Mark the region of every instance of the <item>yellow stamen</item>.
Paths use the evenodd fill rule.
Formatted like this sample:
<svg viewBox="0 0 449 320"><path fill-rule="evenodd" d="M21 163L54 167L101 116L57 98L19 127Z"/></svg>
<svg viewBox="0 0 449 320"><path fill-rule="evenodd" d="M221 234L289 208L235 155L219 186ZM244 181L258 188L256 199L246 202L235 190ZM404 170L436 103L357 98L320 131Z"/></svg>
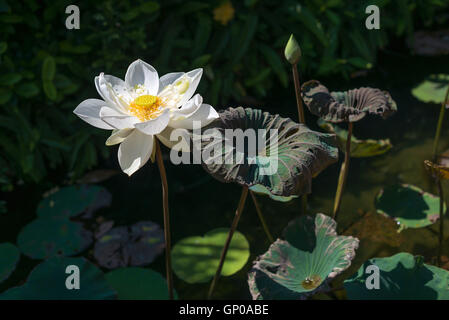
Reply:
<svg viewBox="0 0 449 320"><path fill-rule="evenodd" d="M138 97L131 103L129 107L129 111L139 119L139 120L144 121L150 120L156 118L160 113L163 102L159 97L151 95L143 95Z"/></svg>

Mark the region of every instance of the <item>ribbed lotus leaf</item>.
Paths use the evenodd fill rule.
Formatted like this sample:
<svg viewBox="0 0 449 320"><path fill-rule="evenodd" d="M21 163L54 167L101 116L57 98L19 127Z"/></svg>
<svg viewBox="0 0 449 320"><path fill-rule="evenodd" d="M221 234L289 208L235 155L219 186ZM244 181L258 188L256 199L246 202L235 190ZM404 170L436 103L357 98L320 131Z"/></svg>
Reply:
<svg viewBox="0 0 449 320"><path fill-rule="evenodd" d="M385 119L397 111L396 104L388 92L373 88L364 87L341 92L331 92L323 85L318 81L312 80L302 84L302 96L304 101L310 112L320 117L325 121L336 123L343 122L355 122L362 119L368 114L378 115Z"/></svg>
<svg viewBox="0 0 449 320"><path fill-rule="evenodd" d="M327 289L327 282L349 267L359 243L358 239L348 236L338 236L336 232L336 222L328 216L319 213L313 216L305 215L291 222L285 230L285 240L278 240L271 245L268 251L256 260L249 274L248 282L253 299L303 299L310 295Z"/></svg>
<svg viewBox="0 0 449 320"><path fill-rule="evenodd" d="M203 166L206 171L221 182L233 182L250 187L258 184L262 185L274 195L286 197L293 195L299 195L311 192L311 179L331 164L337 161L338 153L335 135L316 132L301 124L296 123L289 118L285 118L255 109L240 107L236 108L229 108L219 113L220 117L203 130L202 150L203 154ZM246 133L244 148L238 143L239 138L243 138ZM204 154L213 154L208 160L204 160ZM227 132L235 133L235 136L227 135Z"/></svg>

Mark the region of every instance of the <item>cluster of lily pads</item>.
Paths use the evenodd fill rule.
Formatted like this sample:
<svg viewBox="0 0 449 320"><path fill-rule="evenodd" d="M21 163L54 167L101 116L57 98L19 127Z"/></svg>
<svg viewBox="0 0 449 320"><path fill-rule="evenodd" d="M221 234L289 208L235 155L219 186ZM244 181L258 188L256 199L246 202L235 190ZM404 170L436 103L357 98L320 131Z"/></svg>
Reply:
<svg viewBox="0 0 449 320"><path fill-rule="evenodd" d="M237 228L249 193L256 208L261 224L271 244L266 252L255 259L248 274L248 288L253 299L308 299L318 294L335 292L335 279L350 267L359 246L359 238L337 234L337 221L351 158L378 156L393 148L389 140L361 140L353 136L354 123L366 117L377 116L385 119L397 111L396 104L388 92L373 88L361 88L344 91L331 91L318 81L310 79L301 86L297 66L301 58L301 51L295 39L291 37L285 51L286 59L291 63L296 96L299 122L257 109L240 107L226 109L217 113L196 96L190 100L198 84L200 71L183 74L169 74L159 79L152 67L140 61L127 74L125 82L102 75L96 80L99 91L105 101L83 102L77 114L89 123L104 129L113 129L109 144L120 144L119 160L123 170L130 175L150 160L158 162L162 180L164 211L164 230L151 221L142 221L129 226L114 226L114 221L105 221L94 215L96 210L110 204L110 194L102 187L91 185L65 187L45 197L37 208L37 218L22 229L15 245L8 243L0 244L0 282L8 278L16 267L22 254L32 259L42 260L29 275L25 283L0 294L0 299L164 299L177 297L171 278L172 269L177 277L190 284L211 282L208 297L212 297L221 276L230 276L240 271L248 262L251 244ZM218 228L201 235L181 239L171 249L168 207L167 180L158 140L168 147L174 147L168 138L173 129L181 128L186 136L190 135L191 120L207 119L202 130L212 129L223 132L229 129L277 130L276 149L269 136L255 157L222 146L215 158L244 157L244 162L201 162L205 171L220 182L237 184L242 190L230 228ZM343 285L349 299L449 299L449 271L424 263L422 257L402 252L389 257L371 259L365 262L355 274L346 278ZM444 204L441 180L449 178L449 167L444 157L437 154L442 121L448 98L448 89L445 95L429 94L443 105L436 135L433 159L425 164L439 188L439 197L407 184L386 187L374 198L377 214L389 217L397 223L397 231L426 227L440 221L438 258L442 253ZM333 210L327 213L309 213L306 195L312 193L312 179L338 160L339 151L344 154L337 186ZM282 235L273 238L256 198L267 195L272 201L287 202L302 197L302 209L298 208L298 216L285 227ZM65 268L69 265L79 266L83 286L81 290L67 290L65 286ZM436 89L441 80L447 88L448 79L438 75L412 93L418 96ZM313 131L307 127L303 107L303 102L311 113L319 117L318 125L328 133ZM366 271L372 264L380 270L379 288L371 291L366 284L369 275ZM165 250L166 278L147 267ZM133 108L140 112L135 116L108 107L119 102L121 108L128 97ZM263 174L264 164L277 162L277 171L270 175ZM158 87L150 92L143 86L157 80ZM214 140L202 140L201 150L209 149ZM172 99L172 109L163 109L163 99ZM86 257L78 257L90 247ZM124 92L134 90L129 97Z"/></svg>

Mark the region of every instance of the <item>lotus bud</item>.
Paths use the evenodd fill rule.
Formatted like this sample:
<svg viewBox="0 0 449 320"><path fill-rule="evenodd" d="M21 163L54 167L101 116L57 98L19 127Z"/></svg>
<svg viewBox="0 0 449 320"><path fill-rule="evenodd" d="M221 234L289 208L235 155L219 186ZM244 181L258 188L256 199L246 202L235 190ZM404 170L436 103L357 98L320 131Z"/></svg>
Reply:
<svg viewBox="0 0 449 320"><path fill-rule="evenodd" d="M287 60L293 65L298 63L301 57L301 50L299 45L296 40L292 34L285 48L284 53Z"/></svg>

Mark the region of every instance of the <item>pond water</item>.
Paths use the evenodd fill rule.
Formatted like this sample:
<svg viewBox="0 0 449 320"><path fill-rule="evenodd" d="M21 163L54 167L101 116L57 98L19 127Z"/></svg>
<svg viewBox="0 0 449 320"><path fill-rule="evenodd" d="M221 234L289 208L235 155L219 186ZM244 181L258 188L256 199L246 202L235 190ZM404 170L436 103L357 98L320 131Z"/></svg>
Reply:
<svg viewBox="0 0 449 320"><path fill-rule="evenodd" d="M367 118L354 124L354 134L357 138L390 139L394 147L384 155L370 158L351 159L349 174L338 219L338 229L348 235L359 237L361 242L352 267L335 281L337 287L343 275L352 274L366 259L377 256L387 256L403 251L423 255L428 263L436 256L438 240L437 232L438 224L423 229L409 229L397 234L394 222L375 213L374 197L385 186L397 183L413 184L436 195L436 189L426 175L422 160L430 158L434 133L440 106L421 103L411 95L410 90L429 73L449 73L449 65L441 58L418 58L383 52L379 57L379 66L365 77L344 81L340 77L320 79L330 90L341 90L353 87L370 86L388 90L398 105L398 112L388 120ZM204 234L212 229L230 226L242 189L236 184L223 184L209 177L200 165L174 166L166 162L170 189L170 208L173 244L185 237ZM156 165L147 165L130 178L121 173L102 183L113 195L112 207L98 210L97 214L114 221L116 225L129 225L140 220L151 220L162 225L162 214L160 180ZM250 299L247 283L247 273L256 257L266 251L269 244L249 196L238 229L246 236L250 244L251 256L246 266L235 275L221 278L216 288L215 297L219 299ZM44 190L43 186L32 189L21 189L8 196L8 214L0 218L0 242L9 241L15 243L17 235L22 226L34 219L36 206ZM313 193L308 197L309 213L331 213L340 166L343 156L340 152L339 162L332 165L313 180ZM300 200L294 200L288 203L278 203L262 196L257 196L273 236L278 237L289 221L301 214ZM294 93L292 89L276 88L264 105L251 107L260 107L270 112L297 119ZM206 297L209 283L189 285L175 276L174 284L180 299L202 299ZM12 277L0 286L0 292L23 281L30 270L38 262L23 257L18 268ZM440 151L449 148L449 126L445 125L441 134ZM164 274L164 258L162 254L149 267ZM312 129L317 130L316 117L306 111L306 122ZM99 168L117 168L115 149L111 158ZM449 245L449 232L446 232L445 243L447 257ZM449 231L449 219L445 218L445 229ZM344 298L344 291L339 291L336 296ZM449 199L449 184L444 188ZM88 251L83 255L92 258L92 252Z"/></svg>

